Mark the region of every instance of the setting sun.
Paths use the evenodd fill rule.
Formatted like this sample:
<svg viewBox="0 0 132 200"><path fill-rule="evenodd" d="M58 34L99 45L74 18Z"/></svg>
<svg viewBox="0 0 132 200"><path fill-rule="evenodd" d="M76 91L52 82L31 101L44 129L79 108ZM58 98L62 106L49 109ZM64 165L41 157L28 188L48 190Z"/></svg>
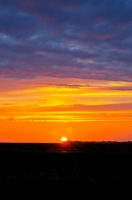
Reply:
<svg viewBox="0 0 132 200"><path fill-rule="evenodd" d="M63 142L65 142L69 140L65 137L62 137L61 140Z"/></svg>

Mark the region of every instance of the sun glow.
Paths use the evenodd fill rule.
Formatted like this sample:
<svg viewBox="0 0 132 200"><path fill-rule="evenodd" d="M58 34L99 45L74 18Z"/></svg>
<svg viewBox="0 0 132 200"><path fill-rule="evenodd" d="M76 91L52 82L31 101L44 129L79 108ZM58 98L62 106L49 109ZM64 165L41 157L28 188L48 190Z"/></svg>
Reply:
<svg viewBox="0 0 132 200"><path fill-rule="evenodd" d="M63 149L69 145L70 140L88 141L116 140L120 141L125 140L132 140L132 94L130 91L132 87L132 83L128 82L115 82L80 79L72 79L74 78L66 79L62 78L38 77L35 79L4 79L0 77L0 126L2 131L0 134L0 142L49 142L62 142ZM108 128L112 126L112 129ZM71 139L67 139L66 137Z"/></svg>
<svg viewBox="0 0 132 200"><path fill-rule="evenodd" d="M65 142L69 140L65 137L62 137L61 140L61 142Z"/></svg>

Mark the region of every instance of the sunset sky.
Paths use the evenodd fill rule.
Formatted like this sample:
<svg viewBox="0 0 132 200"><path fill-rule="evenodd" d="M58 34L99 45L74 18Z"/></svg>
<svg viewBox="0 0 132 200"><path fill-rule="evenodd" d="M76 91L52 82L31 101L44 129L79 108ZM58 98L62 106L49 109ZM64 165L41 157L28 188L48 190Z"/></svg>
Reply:
<svg viewBox="0 0 132 200"><path fill-rule="evenodd" d="M0 142L59 142L63 136L72 141L132 141L132 0L0 0Z"/></svg>

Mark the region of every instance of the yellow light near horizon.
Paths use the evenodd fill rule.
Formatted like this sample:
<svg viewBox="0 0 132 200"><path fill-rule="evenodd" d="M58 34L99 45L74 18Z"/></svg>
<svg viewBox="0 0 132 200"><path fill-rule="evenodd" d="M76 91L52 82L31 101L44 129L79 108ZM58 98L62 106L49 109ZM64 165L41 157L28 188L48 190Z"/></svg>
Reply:
<svg viewBox="0 0 132 200"><path fill-rule="evenodd" d="M62 137L61 140L63 142L65 142L69 140L65 137Z"/></svg>

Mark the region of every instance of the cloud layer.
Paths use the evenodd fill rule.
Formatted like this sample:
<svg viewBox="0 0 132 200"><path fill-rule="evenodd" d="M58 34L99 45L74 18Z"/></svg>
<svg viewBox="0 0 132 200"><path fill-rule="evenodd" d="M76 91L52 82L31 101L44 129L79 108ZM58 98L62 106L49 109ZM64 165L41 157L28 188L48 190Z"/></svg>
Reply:
<svg viewBox="0 0 132 200"><path fill-rule="evenodd" d="M1 0L0 3L0 75L3 76L23 78L24 77L47 76L67 78L71 77L85 79L90 79L122 81L132 81L132 0L59 0L51 0L47 1L41 0Z"/></svg>

